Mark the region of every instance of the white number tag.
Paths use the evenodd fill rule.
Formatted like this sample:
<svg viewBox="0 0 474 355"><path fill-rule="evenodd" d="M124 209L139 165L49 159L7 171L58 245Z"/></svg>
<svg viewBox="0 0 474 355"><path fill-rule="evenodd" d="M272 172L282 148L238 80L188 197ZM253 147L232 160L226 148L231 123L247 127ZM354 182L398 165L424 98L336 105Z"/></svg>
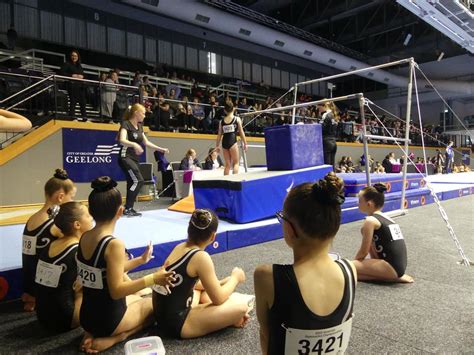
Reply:
<svg viewBox="0 0 474 355"><path fill-rule="evenodd" d="M233 124L229 125L224 125L222 126L224 134L225 133L231 133L235 132L235 125Z"/></svg>
<svg viewBox="0 0 474 355"><path fill-rule="evenodd" d="M400 228L398 224L390 224L388 226L390 230L391 236L393 241L397 240L401 240L404 239Z"/></svg>
<svg viewBox="0 0 474 355"><path fill-rule="evenodd" d="M79 279L83 287L86 287L96 289L103 289L102 271L98 268L92 267L81 262L77 260L78 273Z"/></svg>
<svg viewBox="0 0 474 355"><path fill-rule="evenodd" d="M351 333L352 321L352 317L343 324L331 328L316 330L305 330L301 329L287 328L285 342L285 354L298 354L302 355L307 354L319 354L317 355L328 353L339 354L343 354L347 348Z"/></svg>
<svg viewBox="0 0 474 355"><path fill-rule="evenodd" d="M36 241L37 239L38 238L25 235L23 235L23 240L22 238L23 243L22 248L22 253L28 255L36 255Z"/></svg>
<svg viewBox="0 0 474 355"><path fill-rule="evenodd" d="M62 266L49 263L39 260L37 266L35 278L35 282L46 287L57 288L59 283L60 278L62 271Z"/></svg>

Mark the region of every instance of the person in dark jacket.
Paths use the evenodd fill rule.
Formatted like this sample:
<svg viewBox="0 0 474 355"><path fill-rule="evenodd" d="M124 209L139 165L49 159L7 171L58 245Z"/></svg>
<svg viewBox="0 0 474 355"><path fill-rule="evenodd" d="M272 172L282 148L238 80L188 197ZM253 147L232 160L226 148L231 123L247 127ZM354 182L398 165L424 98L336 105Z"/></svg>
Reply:
<svg viewBox="0 0 474 355"><path fill-rule="evenodd" d="M338 123L336 113L336 109L335 105L331 102L327 102L325 105L325 111L322 116L321 122L322 128L323 146L324 160L324 164L332 165L334 169L335 165L335 156L337 151L336 134Z"/></svg>
<svg viewBox="0 0 474 355"><path fill-rule="evenodd" d="M69 116L74 118L76 104L79 103L81 111L82 120L87 121L86 112L86 106L85 89L82 82L74 80L70 80L67 84L69 97ZM70 77L76 79L84 79L84 73L83 69L81 65L79 52L75 50L71 51L69 59L63 65L60 70L61 75Z"/></svg>
<svg viewBox="0 0 474 355"><path fill-rule="evenodd" d="M218 169L223 167L223 162L221 158L215 148L210 148L208 154L208 155L204 163L204 170L213 170Z"/></svg>
<svg viewBox="0 0 474 355"><path fill-rule="evenodd" d="M186 155L181 161L179 170L201 170L202 168L201 164L197 158L196 157L197 155L195 150L193 149L189 149L186 154Z"/></svg>

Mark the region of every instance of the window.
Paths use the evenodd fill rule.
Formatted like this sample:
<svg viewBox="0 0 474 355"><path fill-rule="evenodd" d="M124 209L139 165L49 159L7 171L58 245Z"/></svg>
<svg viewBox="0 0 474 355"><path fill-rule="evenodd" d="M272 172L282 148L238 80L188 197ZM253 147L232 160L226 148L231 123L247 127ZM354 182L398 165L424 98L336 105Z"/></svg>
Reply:
<svg viewBox="0 0 474 355"><path fill-rule="evenodd" d="M208 73L212 74L216 74L217 72L217 64L216 53L208 52L207 56L208 60Z"/></svg>

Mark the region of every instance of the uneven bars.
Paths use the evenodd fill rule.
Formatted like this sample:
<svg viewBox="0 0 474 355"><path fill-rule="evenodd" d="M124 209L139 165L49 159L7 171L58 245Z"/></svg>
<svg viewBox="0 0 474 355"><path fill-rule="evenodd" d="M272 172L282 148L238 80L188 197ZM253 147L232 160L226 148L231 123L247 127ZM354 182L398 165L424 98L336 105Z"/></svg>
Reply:
<svg viewBox="0 0 474 355"><path fill-rule="evenodd" d="M352 99L355 99L359 97L363 97L363 93L358 93L356 94L352 94L335 98L325 99L302 103L294 105L285 106L279 107L263 110L239 114L239 116L253 115L263 113L282 111L293 108L310 106L315 105L322 103L329 102L340 101Z"/></svg>
<svg viewBox="0 0 474 355"><path fill-rule="evenodd" d="M341 77L359 73L362 72L370 70L378 69L387 67L400 64L404 64L413 60L415 59L413 58L407 58L397 61L383 64L375 66L359 69L352 71L342 73L317 79L315 79L294 84L295 86L304 85L310 84L322 81L325 81Z"/></svg>

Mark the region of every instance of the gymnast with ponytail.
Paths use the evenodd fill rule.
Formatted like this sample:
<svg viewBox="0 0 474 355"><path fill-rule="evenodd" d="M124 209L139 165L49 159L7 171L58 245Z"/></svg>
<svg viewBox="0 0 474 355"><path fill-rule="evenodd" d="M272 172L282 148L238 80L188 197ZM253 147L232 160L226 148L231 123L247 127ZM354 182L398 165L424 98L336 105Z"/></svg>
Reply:
<svg viewBox="0 0 474 355"><path fill-rule="evenodd" d="M96 223L94 228L84 234L80 241L77 256L78 273L83 289L83 299L80 314L80 324L86 332L81 345L82 350L89 353L104 350L127 338L147 326L153 324L152 298L142 298L134 294L147 287L158 284L166 288L171 285L173 272L169 272L161 268L155 272L134 280L129 279L124 277L124 273L148 262L152 257L152 248L151 241L142 256L126 261L124 243L113 236L117 220L122 216L124 209L122 205L122 196L116 187L117 183L108 176L103 176L94 180L91 185L93 190L88 197L89 211Z"/></svg>
<svg viewBox="0 0 474 355"><path fill-rule="evenodd" d="M293 264L287 265L270 264L257 266L254 275L257 317L260 327L260 341L262 354L307 354L313 352L321 353L327 344L321 345L313 335L317 330L340 327L344 330L333 341L330 347L335 354L344 352L350 337L356 277L356 271L353 264L345 259L335 260L328 254L341 222L341 206L344 201L343 181L332 172L316 183L303 183L291 189L285 199L282 211L275 213L282 226L284 240L293 253ZM298 338L299 332L305 334Z"/></svg>
<svg viewBox="0 0 474 355"><path fill-rule="evenodd" d="M73 200L76 192L76 188L73 182L69 179L66 171L62 169L56 169L53 177L48 180L44 186L45 202L41 209L29 218L24 228L22 242L22 263L23 285L24 292L21 297L24 304L24 311L33 311L35 308L35 293L36 289L35 278L39 252L51 243L61 233L54 225L53 220L47 211L55 205L59 205Z"/></svg>
<svg viewBox="0 0 474 355"><path fill-rule="evenodd" d="M36 271L36 312L39 323L50 330L57 332L63 332L79 327L79 312L82 300L82 289L77 281L77 269L76 258L79 241L83 234L93 228L93 220L86 206L78 202L71 201L58 206L54 206L49 209L50 216L54 219L54 225L61 231L62 235L55 239L41 251Z"/></svg>
<svg viewBox="0 0 474 355"><path fill-rule="evenodd" d="M357 270L358 278L361 281L380 281L406 283L411 283L415 280L405 273L407 265L407 251L405 241L399 226L395 221L382 212L384 204L384 193L388 188L382 183L377 183L372 186L366 187L359 192L359 210L367 215L361 231L362 235L362 242L353 262Z"/></svg>

